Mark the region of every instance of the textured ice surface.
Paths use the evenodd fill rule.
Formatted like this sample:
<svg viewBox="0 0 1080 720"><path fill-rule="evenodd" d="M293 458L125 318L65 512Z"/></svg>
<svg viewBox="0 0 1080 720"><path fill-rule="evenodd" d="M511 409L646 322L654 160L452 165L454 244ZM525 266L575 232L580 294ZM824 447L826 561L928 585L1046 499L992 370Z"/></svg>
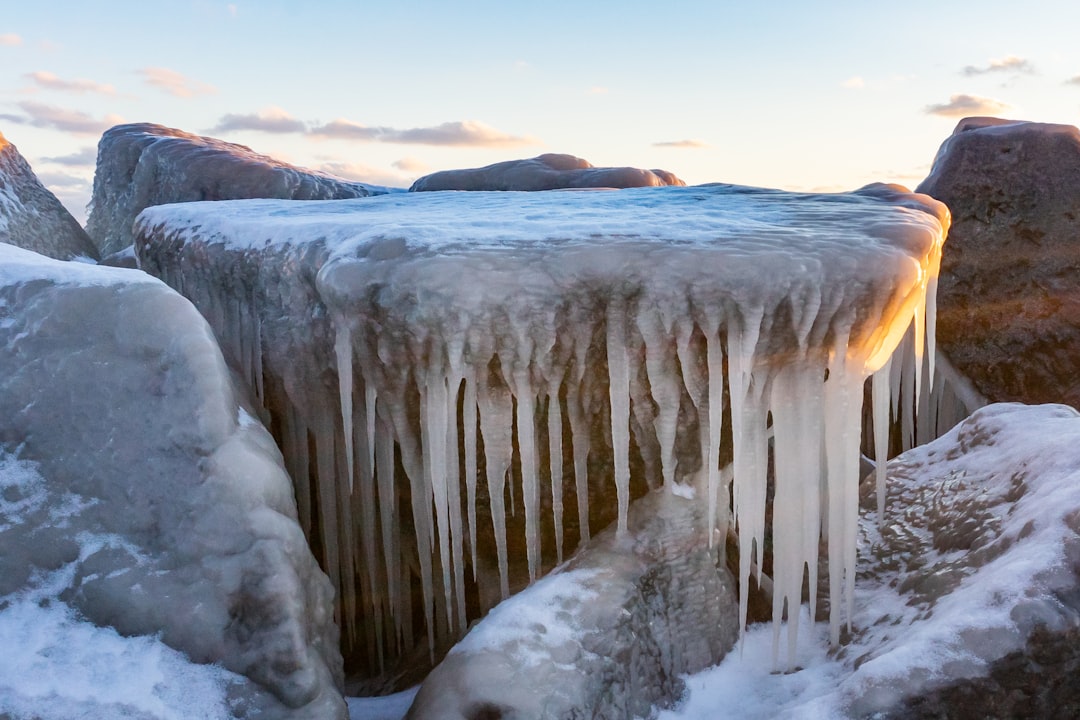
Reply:
<svg viewBox="0 0 1080 720"><path fill-rule="evenodd" d="M860 526L857 592L852 636L841 649L827 652L825 624L803 627L796 672L782 675L771 673L769 628L748 631L742 659L735 652L718 667L687 679L691 694L679 711L660 714L664 720L717 717L834 719L874 717L934 688L986 673L990 663L1022 647L1034 628L1040 625L1055 633L1080 626L1080 487L1075 478L1080 462L1080 414L1062 405L1029 406L1007 404L984 407L938 440L897 457L888 466L890 493L883 523L879 524L870 486L865 486ZM955 717L964 717L963 708L955 708Z"/></svg>
<svg viewBox="0 0 1080 720"><path fill-rule="evenodd" d="M742 582L763 554L769 433L775 434L777 532L774 538L778 611L799 600L804 564L816 569L819 535L828 537L835 634L851 597L855 556L860 418L864 378L885 365L910 325L910 360L892 362L891 381L910 370L912 394L923 375L924 342L932 351L933 289L948 213L942 204L888 185L837 195L804 195L731 186L624 190L618 193L422 193L329 203L243 202L161 206L142 212L135 226L142 265L188 296L210 321L231 357L270 409L298 492L301 520L322 546L322 560L340 592L347 634L389 654L410 645L412 596L420 594L430 642L462 633L469 619L468 576L506 595L508 554L526 556L531 579L538 576L552 548L540 546L542 524L563 535L562 482L582 500L596 481L616 488L619 527L625 528L633 467L643 468L637 482L652 487L702 479L698 495L721 534L729 525L729 492L739 533ZM524 537L507 537L505 497L524 506ZM475 496L485 496L491 523L476 527ZM477 545L495 557L474 558Z"/></svg>
<svg viewBox="0 0 1080 720"><path fill-rule="evenodd" d="M533 158L500 162L481 168L459 169L436 172L420 178L411 186L410 191L433 191L450 190L473 191L538 191L571 188L622 188L672 185L683 186L684 182L669 172L661 170L646 170L628 167L596 167L587 161L571 155L549 153Z"/></svg>
<svg viewBox="0 0 1080 720"><path fill-rule="evenodd" d="M0 625L10 631L21 622L7 613L38 613L27 604L39 600L56 611L41 610L42 636L14 635L39 644L40 652L2 653L24 680L19 691L33 694L33 681L22 676L58 672L81 655L121 681L133 654L164 653L158 641L201 663L217 663L233 672L184 670L175 682L194 677L190 692L226 693L232 713L265 717L344 717L337 632L332 623L331 585L316 565L297 522L291 484L269 433L245 411L210 329L191 304L156 279L135 271L55 261L12 246L0 245L0 451L17 454L5 467L0 503L0 598ZM103 627L127 637L157 637L124 645ZM175 652L162 661L169 668L183 664ZM170 717L166 712L146 709L151 717ZM118 665L107 665L114 649Z"/></svg>
<svg viewBox="0 0 1080 720"><path fill-rule="evenodd" d="M132 243L131 225L140 211L149 206L180 202L256 198L275 198L301 200L354 198L387 192L385 188L347 181L327 174L294 166L257 153L244 146L148 123L118 125L105 132L99 144L90 215L87 224L87 231L103 257L121 251Z"/></svg>
<svg viewBox="0 0 1080 720"><path fill-rule="evenodd" d="M726 567L717 568L707 535L704 505L660 488L635 501L630 510L627 533L619 536L613 528L596 537L567 563L532 586L498 605L458 643L423 683L408 717L414 720L466 720L477 717L479 707L498 717L542 718L590 717L599 720L649 716L654 706L667 706L680 698L685 689L681 676L715 664L734 645L739 633L734 579Z"/></svg>
<svg viewBox="0 0 1080 720"><path fill-rule="evenodd" d="M67 260L77 257L98 259L98 252L86 233L55 196L42 185L18 150L0 134L0 241L37 252L53 258Z"/></svg>

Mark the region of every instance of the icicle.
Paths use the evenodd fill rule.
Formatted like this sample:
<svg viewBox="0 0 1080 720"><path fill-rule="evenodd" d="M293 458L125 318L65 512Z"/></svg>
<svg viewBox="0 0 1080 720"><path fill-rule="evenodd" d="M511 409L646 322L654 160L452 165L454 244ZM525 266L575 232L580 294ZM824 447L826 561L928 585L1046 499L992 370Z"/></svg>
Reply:
<svg viewBox="0 0 1080 720"><path fill-rule="evenodd" d="M660 464L665 488L670 492L675 481L675 439L678 421L680 394L677 379L676 361L670 341L672 330L670 324L665 325L659 307L638 314L637 324L644 343L646 369L652 398L658 408L653 430L660 449Z"/></svg>
<svg viewBox="0 0 1080 720"><path fill-rule="evenodd" d="M441 370L430 368L424 390L421 394L421 415L424 419L422 432L423 456L426 481L431 486L434 503L439 556L442 573L446 620L448 625L453 625L453 586L452 579L453 569L450 545L450 531L447 465L448 450L446 446L449 429L446 415L448 406L446 380Z"/></svg>
<svg viewBox="0 0 1080 720"><path fill-rule="evenodd" d="M470 545L473 580L477 579L477 541L476 498L478 467L477 452L477 402L475 377L470 375L466 377L463 392L463 409L462 413L465 475L469 545Z"/></svg>
<svg viewBox="0 0 1080 720"><path fill-rule="evenodd" d="M627 519L629 503L629 431L630 395L629 364L625 337L624 320L625 312L620 305L613 303L607 309L607 353L609 377L609 394L611 414L611 432L613 452L614 478L617 493L618 507L617 533L621 535L627 531Z"/></svg>
<svg viewBox="0 0 1080 720"><path fill-rule="evenodd" d="M553 519L556 545L557 564L561 564L563 560L563 458L562 435L562 417L559 399L559 380L549 381L547 409L548 431L549 465L551 483Z"/></svg>
<svg viewBox="0 0 1080 720"><path fill-rule="evenodd" d="M507 474L510 469L512 458L511 420L513 413L513 401L509 391L502 387L495 387L489 382L490 378L480 378L477 395L484 449L486 476L499 567L501 598L509 597L508 564L504 496Z"/></svg>
<svg viewBox="0 0 1080 720"><path fill-rule="evenodd" d="M449 382L446 395L446 458L445 467L451 541L451 551L453 563L456 615L458 619L458 631L461 636L468 630L465 601L463 543L463 526L461 510L457 413L458 401L458 390L461 384L460 377L454 374Z"/></svg>
<svg viewBox="0 0 1080 720"><path fill-rule="evenodd" d="M535 440L535 400L531 392L527 372L523 370L517 373L514 379L517 390L517 428L522 480L522 498L525 512L526 534L526 546L530 583L539 577L540 563L539 488Z"/></svg>
<svg viewBox="0 0 1080 720"><path fill-rule="evenodd" d="M401 612L401 577L400 556L401 550L398 524L396 491L394 483L394 441L392 431L385 419L377 414L372 420L374 436L375 460L384 563L388 580L388 603L395 615L395 620L400 634ZM375 411L377 399L373 388L368 399L368 413Z"/></svg>
<svg viewBox="0 0 1080 720"><path fill-rule="evenodd" d="M353 382L352 346L350 329L346 320L342 318L335 318L335 349L338 371L338 381L342 423L344 439L348 487L351 494L354 482L353 425L353 403L352 398Z"/></svg>
<svg viewBox="0 0 1080 720"><path fill-rule="evenodd" d="M587 365L586 355L588 346L588 336L575 338L574 346L575 360L575 375L567 381L567 404L568 418L570 423L575 477L575 487L579 526L579 545L584 545L590 538L589 522L588 469L588 456L590 448L588 398L585 388L585 372Z"/></svg>
<svg viewBox="0 0 1080 720"><path fill-rule="evenodd" d="M723 354L718 333L718 327L711 324L706 333L706 345L708 376L708 436L709 440L707 473L708 503L708 519L707 524L710 549L714 544L714 533L718 512L718 497L720 490L720 481L719 454L722 431L723 412ZM726 522L721 529L721 538L726 538ZM727 516L727 502L725 493L723 515Z"/></svg>
<svg viewBox="0 0 1080 720"><path fill-rule="evenodd" d="M880 525L884 523L884 512L886 496L886 468L888 459L890 384L893 360L891 357L883 367L872 375L872 403L875 461L875 469L878 521Z"/></svg>

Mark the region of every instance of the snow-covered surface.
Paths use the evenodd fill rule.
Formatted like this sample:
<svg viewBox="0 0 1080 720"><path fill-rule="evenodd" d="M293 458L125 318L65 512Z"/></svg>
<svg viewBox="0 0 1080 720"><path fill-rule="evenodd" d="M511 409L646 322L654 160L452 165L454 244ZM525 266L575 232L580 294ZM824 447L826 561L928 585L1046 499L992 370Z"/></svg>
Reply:
<svg viewBox="0 0 1080 720"><path fill-rule="evenodd" d="M95 626L58 596L73 583L77 562L64 562L52 571L37 571L29 584L0 598L0 716L16 718L85 719L132 717L151 717L163 720L217 720L229 717L228 686L246 680L215 665L198 665L154 636L123 637L113 629ZM92 501L71 492L58 497L50 492L35 463L19 460L0 448L0 547L5 547L4 536L14 525L32 521L61 527L71 521L73 512ZM103 547L123 542L108 533L88 531L79 534L75 560L82 561Z"/></svg>
<svg viewBox="0 0 1080 720"><path fill-rule="evenodd" d="M889 496L884 526L879 528L872 502L865 504L860 525L859 566L852 640L838 650L828 651L826 626L802 624L795 673L773 673L771 629L758 625L745 635L742 653L735 651L718 666L687 679L690 695L679 709L661 714L662 720L711 720L719 715L747 720L779 718L832 719L868 717L933 688L986 673L988 664L1021 647L1037 623L1056 631L1080 625L1080 607L1075 606L1075 591L1080 582L1073 564L1080 555L1080 414L1067 406L990 405L938 440L902 455L889 464Z"/></svg>
<svg viewBox="0 0 1080 720"><path fill-rule="evenodd" d="M88 236L55 196L42 185L29 165L13 145L0 134L0 243L8 243L58 259L68 260L78 257L98 258L98 252Z"/></svg>
<svg viewBox="0 0 1080 720"><path fill-rule="evenodd" d="M408 690L388 696L368 698L346 698L348 706L350 720L400 720L405 717L420 687L416 686Z"/></svg>
<svg viewBox="0 0 1080 720"><path fill-rule="evenodd" d="M85 674L118 674L115 684L102 681L101 698L114 698L96 716L119 716L124 693L148 691L140 718L181 717L164 702L194 693L194 709L209 708L227 691L229 717L287 718L306 712L343 719L341 660L332 613L331 586L314 561L298 523L291 485L271 436L260 423L252 422L207 324L187 300L143 272L59 261L0 243L0 452L5 455L0 522L0 627L26 642L17 655L4 642L0 668L10 668L18 685L17 703L31 703L55 681L79 680L74 664L89 663ZM57 703L84 697L81 682L70 682ZM35 613L41 614L41 632L16 627ZM218 663L237 675L210 667L198 669L167 645L199 663ZM143 664L146 673L122 676L131 663ZM154 690L154 673L160 671L169 687Z"/></svg>
<svg viewBox="0 0 1080 720"><path fill-rule="evenodd" d="M289 402L279 417L294 478L304 497L310 466L317 464L314 487L331 575L347 605L354 594L383 621L391 648L410 600L399 589L400 568L419 564L428 628L438 612L456 634L465 632L465 547L473 545L478 436L482 439L502 594L507 592L507 548L501 500L515 453L520 460L529 579L540 575L540 494L549 492L556 537L562 537L561 455L572 453L580 516L587 515L586 478L590 452L612 463L621 529L629 502L631 433L643 458L649 484L674 484L707 467L700 496L717 524L727 527L726 480L719 467L725 389L731 396L735 507L745 580L755 546L763 549L767 466L766 417L776 418L777 502L787 533L778 535L777 597L798 596L804 562L815 569L820 524L828 515L836 632L853 580L862 382L884 365L910 325L913 357L932 345L934 283L948 219L947 208L927 197L880 185L845 194L805 195L732 186L639 189L605 193L422 193L326 203L263 201L184 204L149 208L136 219L137 251L144 266L193 299L255 387L283 386ZM406 543L395 531L400 513L410 512L416 538ZM409 486L414 505L396 508L392 483ZM357 589L349 558L355 552L364 568ZM405 476L392 478L395 451L400 456ZM411 556L409 548L430 546L438 553ZM328 394L327 373L337 374L337 393ZM896 363L917 375L923 362ZM311 433L315 444L287 441ZM547 428L533 421L547 407ZM386 598L363 590L388 586ZM901 373L884 369L895 388Z"/></svg>

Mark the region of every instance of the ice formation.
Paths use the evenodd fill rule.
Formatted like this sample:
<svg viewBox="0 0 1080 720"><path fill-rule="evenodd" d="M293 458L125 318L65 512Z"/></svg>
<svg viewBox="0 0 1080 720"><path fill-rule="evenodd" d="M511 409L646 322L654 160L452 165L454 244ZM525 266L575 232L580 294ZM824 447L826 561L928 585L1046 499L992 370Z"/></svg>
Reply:
<svg viewBox="0 0 1080 720"><path fill-rule="evenodd" d="M711 720L719 716L761 720L776 718L984 717L981 697L943 714L904 713L904 704L944 687L987 675L996 662L1016 652L1033 673L1050 672L1048 657L1031 656L1028 643L1034 631L1067 638L1080 624L1080 486L1075 479L1080 460L1080 414L1064 405L995 404L981 409L936 440L891 460L888 470L890 484L884 519L877 514L873 483L863 483L861 503L855 630L842 648L826 653L828 630L823 623L803 626L795 673L772 673L770 633L766 627L749 631L743 656L733 653L718 666L686 680L690 690L682 708L660 713L661 720ZM1065 717L1066 707L1040 715L1030 689L1013 677L997 690L1024 707L1021 715L998 707L991 717ZM1059 680L1075 687L1075 672L1066 665Z"/></svg>
<svg viewBox="0 0 1080 720"><path fill-rule="evenodd" d="M41 653L4 651L1 661L47 685L44 675L28 669L56 654L84 652L85 648L55 648L49 632L108 642L107 627L128 638L156 638L152 643L115 644L119 672L129 656L163 643L199 663L217 663L236 674L187 672L194 693L213 675L227 691L230 716L271 718L344 717L341 657L333 618L332 585L318 567L299 526L291 484L275 444L234 382L208 325L191 304L161 282L141 272L51 260L35 253L0 243L0 461L7 465L0 474L0 632L7 633L35 599L56 609L40 615L51 627L9 635L43 643ZM61 697L80 691L75 675ZM26 682L18 692L33 697L35 682ZM13 465L29 468L22 477L9 471Z"/></svg>
<svg viewBox="0 0 1080 720"><path fill-rule="evenodd" d="M257 153L244 146L149 123L117 125L104 133L99 143L91 207L87 223L87 232L104 257L122 251L133 243L131 225L140 210L153 205L180 202L253 198L273 198L302 200L355 198L388 192L386 188L348 181L323 173L294 166Z"/></svg>
<svg viewBox="0 0 1080 720"><path fill-rule="evenodd" d="M56 259L67 260L80 257L96 260L99 256L97 250L86 233L52 193L42 185L18 150L0 134L0 241L37 252Z"/></svg>
<svg viewBox="0 0 1080 720"><path fill-rule="evenodd" d="M584 159L565 154L547 153L534 158L505 161L479 168L460 169L441 171L421 177L410 186L410 191L436 191L451 190L474 191L536 191L575 188L622 188L660 186L685 186L684 182L668 171L660 170L646 170L629 167L596 167Z"/></svg>
<svg viewBox="0 0 1080 720"><path fill-rule="evenodd" d="M346 634L387 656L408 650L412 636L412 593L419 593L430 646L462 633L471 617L470 578L507 594L509 555L525 555L530 578L536 578L553 553L540 543L542 525L555 528L564 554L566 508L577 511L580 539L588 538L588 492L598 482L616 486L618 529L625 529L633 483L674 490L696 482L719 539L732 521L739 537L741 586L764 561L770 435L775 458L773 565L777 622L787 607L793 639L806 568L814 589L820 537L827 539L833 635L850 612L854 574L863 381L879 370L874 416L884 422L889 399L903 408L899 378L910 369L912 401L932 371L933 290L949 213L940 203L893 186L870 186L854 193L813 196L722 185L597 193L424 193L328 203L247 202L182 204L147 209L136 220L137 249L142 265L194 300L270 411L298 492L301 515L340 594ZM505 499L524 505L524 537L507 538ZM497 575L485 576L476 551L492 545ZM889 358L911 326L910 360ZM563 486L577 492L576 503L564 503ZM480 506L491 516L489 525L476 518Z"/></svg>

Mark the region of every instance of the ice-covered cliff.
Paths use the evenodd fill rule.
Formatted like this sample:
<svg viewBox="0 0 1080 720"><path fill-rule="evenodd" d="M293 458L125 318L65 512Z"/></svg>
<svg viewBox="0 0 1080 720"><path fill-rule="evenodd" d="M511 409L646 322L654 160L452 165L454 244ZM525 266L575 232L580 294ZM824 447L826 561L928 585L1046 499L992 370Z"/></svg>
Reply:
<svg viewBox="0 0 1080 720"><path fill-rule="evenodd" d="M56 259L67 260L78 257L98 259L98 251L84 230L53 194L42 185L18 150L0 134L0 242L31 250Z"/></svg>
<svg viewBox="0 0 1080 720"><path fill-rule="evenodd" d="M123 250L132 244L132 223L140 211L149 206L180 202L256 198L273 198L302 200L356 198L388 192L385 188L349 181L291 165L257 153L244 146L149 123L118 125L105 132L100 141L87 232L104 256Z"/></svg>
<svg viewBox="0 0 1080 720"><path fill-rule="evenodd" d="M269 411L297 489L301 519L339 591L346 636L371 652L369 671L412 647L412 638L427 632L431 648L461 634L472 619L509 591L516 559L529 581L587 536L598 488L615 488L610 517L624 529L630 498L656 486L696 485L718 539L736 521L744 588L754 559L763 561L770 434L774 450L773 559L775 617L800 601L806 566L814 589L820 536L828 538L834 635L852 602L863 381L876 370L874 415L884 427L890 406L911 405L898 396L900 370L909 367L916 387L921 381L925 343L931 373L934 283L949 213L940 203L893 186L873 186L845 195L803 195L731 186L634 189L618 193L414 194L329 203L258 201L161 206L143 211L135 226L141 265L193 299ZM890 355L910 327L912 360L890 366ZM414 628L413 608L427 627Z"/></svg>
<svg viewBox="0 0 1080 720"><path fill-rule="evenodd" d="M343 718L342 670L329 581L316 565L297 521L292 486L275 445L234 383L208 325L189 302L157 280L140 272L53 260L0 243L0 641L0 715L64 717L79 716L193 717L195 708L216 708L209 717ZM97 680L84 678L85 668L64 677L64 670L99 664ZM220 664L218 670L188 668L190 662ZM155 671L178 674L154 681ZM40 625L21 627L29 617Z"/></svg>

